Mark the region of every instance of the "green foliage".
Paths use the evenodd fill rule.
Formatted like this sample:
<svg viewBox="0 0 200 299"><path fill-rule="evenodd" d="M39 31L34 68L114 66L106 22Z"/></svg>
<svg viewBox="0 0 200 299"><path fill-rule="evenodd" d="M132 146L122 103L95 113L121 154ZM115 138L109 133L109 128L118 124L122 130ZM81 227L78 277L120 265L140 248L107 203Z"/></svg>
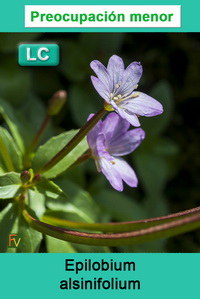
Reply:
<svg viewBox="0 0 200 299"><path fill-rule="evenodd" d="M77 185L73 183L68 181L64 178L58 180L59 185L63 188L69 200L66 200L66 198L62 198L55 200L48 198L46 203L50 211L48 211L48 215L53 215L59 218L67 219L73 221L91 222L89 223L97 222L99 219L99 209L98 207L91 197L89 193L85 191Z"/></svg>
<svg viewBox="0 0 200 299"><path fill-rule="evenodd" d="M28 192L28 203L30 207L35 213L38 218L41 218L45 212L46 210L46 198L44 193L40 193L31 189L29 189Z"/></svg>
<svg viewBox="0 0 200 299"><path fill-rule="evenodd" d="M16 197L21 194L22 191L21 186L20 174L12 172L11 173L7 173L0 176L0 199L4 199Z"/></svg>
<svg viewBox="0 0 200 299"><path fill-rule="evenodd" d="M31 253L38 252L39 248L42 238L42 234L39 232L31 228L25 220L23 216L21 215L20 214L18 221L18 229L17 234L21 239L21 241L17 249L17 252L21 252L21 253L25 252L26 253Z"/></svg>
<svg viewBox="0 0 200 299"><path fill-rule="evenodd" d="M0 114L4 119L11 132L14 139L19 149L23 154L25 153L25 149L30 143L31 137L33 136L32 134L32 130L31 128L22 115L17 112L6 102L2 99L0 99Z"/></svg>
<svg viewBox="0 0 200 299"><path fill-rule="evenodd" d="M74 136L77 132L76 130L71 130L73 131L65 132L57 136L53 137L49 140L43 145L39 147L35 155L33 162L33 169L36 170L40 169L46 163L66 145ZM79 157L88 149L87 143L85 138L83 141L79 143L77 147L75 148L65 157L58 163L53 167L44 173L45 178L54 178L68 169L77 159Z"/></svg>
<svg viewBox="0 0 200 299"><path fill-rule="evenodd" d="M39 193L40 193L47 197L57 201L58 200L66 200L67 198L66 194L62 191L62 189L53 182L48 180L43 177L44 178L41 178L39 182L32 188Z"/></svg>
<svg viewBox="0 0 200 299"><path fill-rule="evenodd" d="M12 157L12 162L14 169L14 170L19 171L22 169L22 157L20 152L14 141L13 137L10 134L5 128L1 127L0 130L0 137L1 139L4 143L9 156Z"/></svg>
<svg viewBox="0 0 200 299"><path fill-rule="evenodd" d="M71 204L73 204L79 210L78 214L84 218L89 222L96 222L101 220L98 218L102 216L99 212L99 207L91 196L89 192L86 191L77 184L69 181L69 180L65 178L65 176L58 179L57 180L58 184L67 195L70 200Z"/></svg>
<svg viewBox="0 0 200 299"><path fill-rule="evenodd" d="M77 253L76 249L73 247L72 243L71 243L51 237L47 235L46 234L45 240L46 238L46 243L47 249L49 253Z"/></svg>
<svg viewBox="0 0 200 299"><path fill-rule="evenodd" d="M37 252L42 238L42 234L34 230L29 226L20 212L17 204L10 204L0 213L0 231L1 237L0 248L0 252L6 252L11 253L15 252L22 253L28 253ZM9 235L14 234L16 235L16 241L18 244L16 247L12 241L9 245ZM13 236L10 237L13 238Z"/></svg>
<svg viewBox="0 0 200 299"><path fill-rule="evenodd" d="M10 203L1 211L0 216L0 233L1 237L0 248L0 252L2 252L2 253L7 251L8 243L8 239L9 235L11 232L12 230L15 234L16 232L11 228L13 228L16 221L18 217L18 209L17 205L13 205Z"/></svg>
<svg viewBox="0 0 200 299"><path fill-rule="evenodd" d="M17 205L18 204L11 205L10 203L0 214L0 231L1 235L0 252L17 253L31 253L38 252L39 246L42 239L42 234L32 229L27 223L24 218L21 214ZM9 243L9 238L16 237L15 241L17 244L13 242ZM9 236L14 234L15 236Z"/></svg>

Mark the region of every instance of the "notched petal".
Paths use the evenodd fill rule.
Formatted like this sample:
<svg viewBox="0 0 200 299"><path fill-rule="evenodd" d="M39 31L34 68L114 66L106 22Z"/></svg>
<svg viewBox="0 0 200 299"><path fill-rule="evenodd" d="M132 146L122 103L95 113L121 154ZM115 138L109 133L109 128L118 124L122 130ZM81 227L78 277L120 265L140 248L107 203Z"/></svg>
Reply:
<svg viewBox="0 0 200 299"><path fill-rule="evenodd" d="M112 186L112 187L118 191L123 191L123 183L120 175L117 170L113 167L115 165L110 162L112 161L109 161L103 158L104 159L100 159L99 163L101 168L102 173L104 174L109 182Z"/></svg>
<svg viewBox="0 0 200 299"><path fill-rule="evenodd" d="M158 115L163 113L163 108L162 104L150 96L147 95L141 92L138 92L138 96L127 100L123 104L129 113L134 113L138 115L143 116L149 117Z"/></svg>
<svg viewBox="0 0 200 299"><path fill-rule="evenodd" d="M107 68L113 87L112 85L113 92L116 87L117 86L121 83L124 70L124 65L123 61L119 56L115 55L113 55L109 60Z"/></svg>
<svg viewBox="0 0 200 299"><path fill-rule="evenodd" d="M101 80L94 76L91 76L91 80L93 84L94 87L101 97L108 102L109 100L109 92L108 88Z"/></svg>
<svg viewBox="0 0 200 299"><path fill-rule="evenodd" d="M138 83L142 75L143 70L140 62L133 62L127 67L123 74L122 81L121 90L119 91L123 94L128 94L132 93L135 87Z"/></svg>
<svg viewBox="0 0 200 299"><path fill-rule="evenodd" d="M102 63L97 60L95 60L91 62L90 65L93 70L96 74L100 81L104 84L108 91L109 89L110 93L112 90L112 86L110 78L108 72L106 68Z"/></svg>
<svg viewBox="0 0 200 299"><path fill-rule="evenodd" d="M109 151L111 155L116 156L123 156L129 154L135 150L141 143L145 137L145 132L140 128L136 128L138 129L135 129L128 131L117 138L113 138L109 144Z"/></svg>
<svg viewBox="0 0 200 299"><path fill-rule="evenodd" d="M116 158L118 159L115 159L116 164L115 162L114 169L115 167L118 173L119 171L122 180L128 185L131 187L137 187L138 183L138 180L136 175L134 171L126 161L122 159Z"/></svg>

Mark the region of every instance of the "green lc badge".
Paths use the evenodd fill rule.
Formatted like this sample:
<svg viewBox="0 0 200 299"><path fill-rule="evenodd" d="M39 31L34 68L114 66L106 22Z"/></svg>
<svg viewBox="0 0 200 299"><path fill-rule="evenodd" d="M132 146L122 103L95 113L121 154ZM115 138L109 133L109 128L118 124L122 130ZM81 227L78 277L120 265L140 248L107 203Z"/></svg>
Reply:
<svg viewBox="0 0 200 299"><path fill-rule="evenodd" d="M56 44L20 44L18 48L18 61L19 65L24 66L57 66L59 63L59 46Z"/></svg>

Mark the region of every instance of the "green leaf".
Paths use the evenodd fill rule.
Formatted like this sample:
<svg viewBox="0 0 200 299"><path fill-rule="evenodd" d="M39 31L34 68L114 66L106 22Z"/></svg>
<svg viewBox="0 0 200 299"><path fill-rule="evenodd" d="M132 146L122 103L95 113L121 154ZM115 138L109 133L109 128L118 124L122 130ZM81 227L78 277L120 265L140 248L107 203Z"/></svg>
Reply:
<svg viewBox="0 0 200 299"><path fill-rule="evenodd" d="M21 185L20 174L13 172L9 172L11 173L7 173L0 176L0 197L1 199L12 198L18 196L22 191Z"/></svg>
<svg viewBox="0 0 200 299"><path fill-rule="evenodd" d="M79 130L71 130L73 131L65 132L57 136L53 137L49 140L43 145L39 147L37 151L33 160L33 168L34 170L38 170L56 155L74 136L78 131ZM47 178L53 178L67 170L88 148L87 142L85 137L71 152L58 163L50 169L43 174Z"/></svg>
<svg viewBox="0 0 200 299"><path fill-rule="evenodd" d="M12 160L12 163L16 171L20 171L22 168L22 157L20 152L17 146L16 145L14 140L10 134L7 130L1 127L0 130L0 139L1 137L6 147L6 149L8 153Z"/></svg>
<svg viewBox="0 0 200 299"><path fill-rule="evenodd" d="M24 218L23 215L20 215L18 223L18 235L21 239L19 246L17 248L17 252L20 253L33 253L38 252L39 248L42 238L42 234L39 232L30 227L29 225ZM33 214L32 210L31 213Z"/></svg>
<svg viewBox="0 0 200 299"><path fill-rule="evenodd" d="M66 241L64 241L51 237L47 235L45 237L47 249L48 254L49 253L77 253L77 251L73 246L72 244Z"/></svg>
<svg viewBox="0 0 200 299"><path fill-rule="evenodd" d="M1 153L2 163L4 166L6 170L10 172L15 170L10 156L8 153L7 145L6 145L4 140L3 139L1 135L0 138L0 143Z"/></svg>
<svg viewBox="0 0 200 299"><path fill-rule="evenodd" d="M0 156L0 175L5 173L7 170L3 159L1 155Z"/></svg>
<svg viewBox="0 0 200 299"><path fill-rule="evenodd" d="M111 215L111 217L119 221L123 221L136 220L143 219L147 216L142 206L133 199L121 193L115 192L116 191L105 190L94 196L94 198L98 203L101 208Z"/></svg>
<svg viewBox="0 0 200 299"><path fill-rule="evenodd" d="M53 202L53 201L48 199L47 202L47 207L51 210L47 210L45 214L44 215L68 220L72 221L87 222L91 223L93 222L93 218L88 215L75 206L69 203L65 203L62 201Z"/></svg>
<svg viewBox="0 0 200 299"><path fill-rule="evenodd" d="M51 198L54 200L62 200L66 201L67 199L67 198L66 194L62 191L60 187L53 182L46 179L47 178L42 178L33 188L33 190L37 191L46 197Z"/></svg>
<svg viewBox="0 0 200 299"><path fill-rule="evenodd" d="M33 190L29 189L28 192L28 200L29 206L35 213L38 218L41 218L44 213L46 210L45 202L46 198L44 194L37 192L36 192Z"/></svg>
<svg viewBox="0 0 200 299"><path fill-rule="evenodd" d="M15 220L11 228L10 223L8 225L9 229L7 237L7 239L9 234L15 234L17 235L12 237L17 241L12 242L10 247L9 245L8 247L8 238L7 241L7 247L5 252L12 253L31 253L38 252L39 247L42 239L42 234L39 232L30 227L29 225L24 218L24 216L20 213L19 212L18 206L15 204L13 208L15 212ZM34 216L36 215L29 209ZM9 222L10 222L10 218L9 216L8 221Z"/></svg>
<svg viewBox="0 0 200 299"><path fill-rule="evenodd" d="M76 184L82 188L84 188L84 187L86 183L86 179L87 179L85 175L85 168L86 164L84 163L81 164L77 166L79 167L72 167L65 172L64 176L67 181L71 181L71 182Z"/></svg>
<svg viewBox="0 0 200 299"><path fill-rule="evenodd" d="M1 253L6 252L9 244L9 235L11 232L17 219L19 212L18 213L18 208L16 204L12 205L14 204L9 203L0 213L0 251ZM17 233L14 228L13 233Z"/></svg>
<svg viewBox="0 0 200 299"><path fill-rule="evenodd" d="M100 209L92 198L89 193L76 184L69 181L64 177L56 180L58 184L67 195L68 199L68 202L61 201L53 202L48 200L48 207L54 210L59 210L71 213L71 220L77 221L94 222L100 221L101 216L100 213Z"/></svg>
<svg viewBox="0 0 200 299"><path fill-rule="evenodd" d="M108 248L110 247L102 246L96 246L92 245L92 242L91 245L81 244L74 243L73 245L76 250L80 253L111 253L110 249Z"/></svg>
<svg viewBox="0 0 200 299"><path fill-rule="evenodd" d="M22 153L24 153L26 145L30 144L30 140L31 141L33 136L31 128L28 123L24 120L23 116L21 115L10 106L9 103L5 102L4 100L0 99L0 115L2 115L10 130L15 141L19 148Z"/></svg>
<svg viewBox="0 0 200 299"><path fill-rule="evenodd" d="M145 131L147 135L151 136L155 136L159 135L163 132L165 131L171 120L173 111L174 105L172 90L172 89L168 82L164 80L162 80L157 83L154 87L149 94L150 95L160 102L163 106L164 110L163 114L162 114L158 116L149 118L141 117L141 125L142 127Z"/></svg>

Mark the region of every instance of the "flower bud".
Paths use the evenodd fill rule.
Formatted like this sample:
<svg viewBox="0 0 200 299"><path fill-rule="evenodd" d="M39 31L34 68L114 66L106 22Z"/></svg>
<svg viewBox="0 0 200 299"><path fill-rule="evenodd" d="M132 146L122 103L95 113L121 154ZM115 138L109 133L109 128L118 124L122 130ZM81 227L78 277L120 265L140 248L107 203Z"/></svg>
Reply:
<svg viewBox="0 0 200 299"><path fill-rule="evenodd" d="M31 176L30 172L28 171L23 171L21 174L20 178L23 185L24 184L25 184L30 180Z"/></svg>
<svg viewBox="0 0 200 299"><path fill-rule="evenodd" d="M32 182L35 183L36 183L40 181L42 177L42 175L41 174L37 174L33 177Z"/></svg>
<svg viewBox="0 0 200 299"><path fill-rule="evenodd" d="M67 92L64 90L60 90L53 94L53 95L49 102L48 107L48 115L52 116L58 114L62 108L65 103L67 99Z"/></svg>

